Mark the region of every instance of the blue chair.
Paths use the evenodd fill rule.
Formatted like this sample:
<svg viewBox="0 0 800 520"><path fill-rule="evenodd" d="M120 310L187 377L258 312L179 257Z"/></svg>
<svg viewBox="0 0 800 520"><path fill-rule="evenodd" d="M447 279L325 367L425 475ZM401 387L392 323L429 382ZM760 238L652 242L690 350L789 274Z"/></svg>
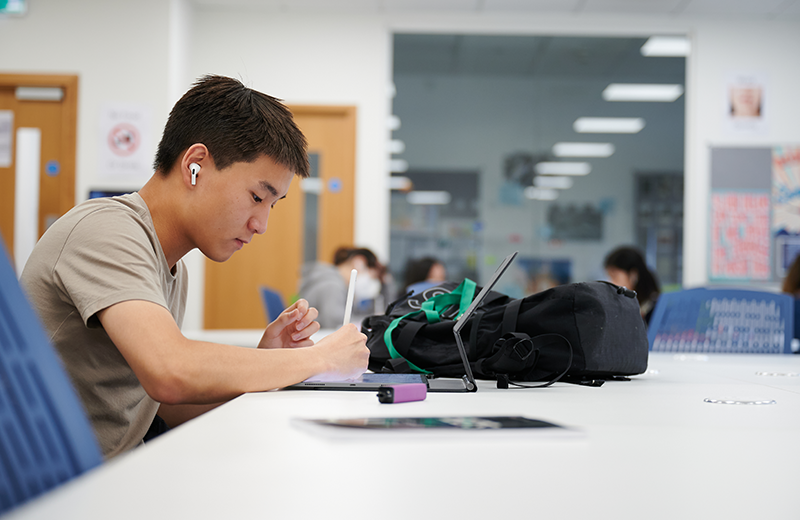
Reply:
<svg viewBox="0 0 800 520"><path fill-rule="evenodd" d="M267 323L270 323L275 320L286 307L284 305L282 296L276 291L270 288L262 286L260 289L262 300L267 318Z"/></svg>
<svg viewBox="0 0 800 520"><path fill-rule="evenodd" d="M747 289L695 288L660 295L648 326L648 339L651 351L672 352L786 354L792 353L792 341L794 337L795 313L794 299L790 295Z"/></svg>
<svg viewBox="0 0 800 520"><path fill-rule="evenodd" d="M13 508L101 464L103 459L93 431L76 394L38 319L22 290L0 236L0 514Z"/></svg>

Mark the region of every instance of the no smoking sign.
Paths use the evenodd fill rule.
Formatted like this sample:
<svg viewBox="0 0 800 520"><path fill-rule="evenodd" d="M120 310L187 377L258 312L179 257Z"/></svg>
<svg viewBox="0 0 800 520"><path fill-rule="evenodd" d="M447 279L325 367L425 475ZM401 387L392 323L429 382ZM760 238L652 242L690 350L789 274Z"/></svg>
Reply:
<svg viewBox="0 0 800 520"><path fill-rule="evenodd" d="M141 146L141 140L139 132L135 126L127 123L119 123L112 128L108 135L108 143L111 151L116 155L122 157L126 157L132 155Z"/></svg>
<svg viewBox="0 0 800 520"><path fill-rule="evenodd" d="M152 172L150 162L152 158L152 109L146 105L131 103L110 103L103 106L100 113L100 122L98 135L99 169L100 175L107 177L124 177L127 183L136 183L147 178Z"/></svg>

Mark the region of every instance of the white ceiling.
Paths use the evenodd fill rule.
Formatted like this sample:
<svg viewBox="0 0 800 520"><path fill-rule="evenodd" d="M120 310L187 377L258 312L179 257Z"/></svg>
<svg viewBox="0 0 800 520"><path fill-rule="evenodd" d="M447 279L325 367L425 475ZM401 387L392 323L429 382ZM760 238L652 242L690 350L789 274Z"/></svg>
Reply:
<svg viewBox="0 0 800 520"><path fill-rule="evenodd" d="M385 13L430 12L475 13L576 13L633 14L679 16L684 15L754 17L773 19L800 16L800 0L193 0L196 4L221 8L254 7L278 10L284 12L298 12Z"/></svg>

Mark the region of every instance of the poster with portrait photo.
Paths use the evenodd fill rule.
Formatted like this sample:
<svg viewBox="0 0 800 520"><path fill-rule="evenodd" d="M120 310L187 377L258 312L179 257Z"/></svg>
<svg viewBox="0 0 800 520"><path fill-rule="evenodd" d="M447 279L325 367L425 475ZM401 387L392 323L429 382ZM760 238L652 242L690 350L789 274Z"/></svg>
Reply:
<svg viewBox="0 0 800 520"><path fill-rule="evenodd" d="M768 94L767 83L764 75L757 73L733 73L728 76L725 86L723 122L724 129L728 134L741 135L762 135L767 133L768 127L767 108Z"/></svg>

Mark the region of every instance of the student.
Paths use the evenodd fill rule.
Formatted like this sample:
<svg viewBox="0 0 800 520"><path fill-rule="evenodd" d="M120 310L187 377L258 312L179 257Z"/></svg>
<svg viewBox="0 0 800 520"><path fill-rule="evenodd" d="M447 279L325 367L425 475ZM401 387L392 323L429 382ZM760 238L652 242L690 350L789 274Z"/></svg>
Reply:
<svg viewBox="0 0 800 520"><path fill-rule="evenodd" d="M155 173L139 192L116 198L92 199L77 206L51 225L33 251L20 278L68 372L88 414L106 459L140 445L151 427L173 427L244 392L263 391L290 385L312 376L353 377L365 371L369 354L364 337L355 326L345 326L314 344L309 337L319 329L316 310L300 299L267 327L256 349L189 340L181 332L187 289L187 273L181 258L195 247L213 261L224 262L257 235L265 232L270 209L285 196L294 176L308 177L306 142L288 110L278 100L248 88L235 79L208 75L197 82L177 103L170 114L155 158Z"/></svg>
<svg viewBox="0 0 800 520"><path fill-rule="evenodd" d="M322 328L331 329L340 326L346 302L349 281L352 269L356 269L358 273L354 290L356 302L375 299L381 293L384 270L374 253L366 248L341 247L334 253L333 264L322 262L312 262L303 266L298 294L319 310L318 320Z"/></svg>
<svg viewBox="0 0 800 520"><path fill-rule="evenodd" d="M642 255L637 248L630 247L619 247L607 255L604 262L604 266L611 282L617 285L626 287L635 291L640 307L640 312L645 322L649 322L660 292L660 286L654 274L649 270Z"/></svg>
<svg viewBox="0 0 800 520"><path fill-rule="evenodd" d="M797 255L793 261L781 285L781 292L792 295L792 298L800 298L800 255Z"/></svg>
<svg viewBox="0 0 800 520"><path fill-rule="evenodd" d="M446 280L446 268L439 260L433 257L424 257L413 260L409 260L406 267L404 283L406 292L419 293Z"/></svg>

